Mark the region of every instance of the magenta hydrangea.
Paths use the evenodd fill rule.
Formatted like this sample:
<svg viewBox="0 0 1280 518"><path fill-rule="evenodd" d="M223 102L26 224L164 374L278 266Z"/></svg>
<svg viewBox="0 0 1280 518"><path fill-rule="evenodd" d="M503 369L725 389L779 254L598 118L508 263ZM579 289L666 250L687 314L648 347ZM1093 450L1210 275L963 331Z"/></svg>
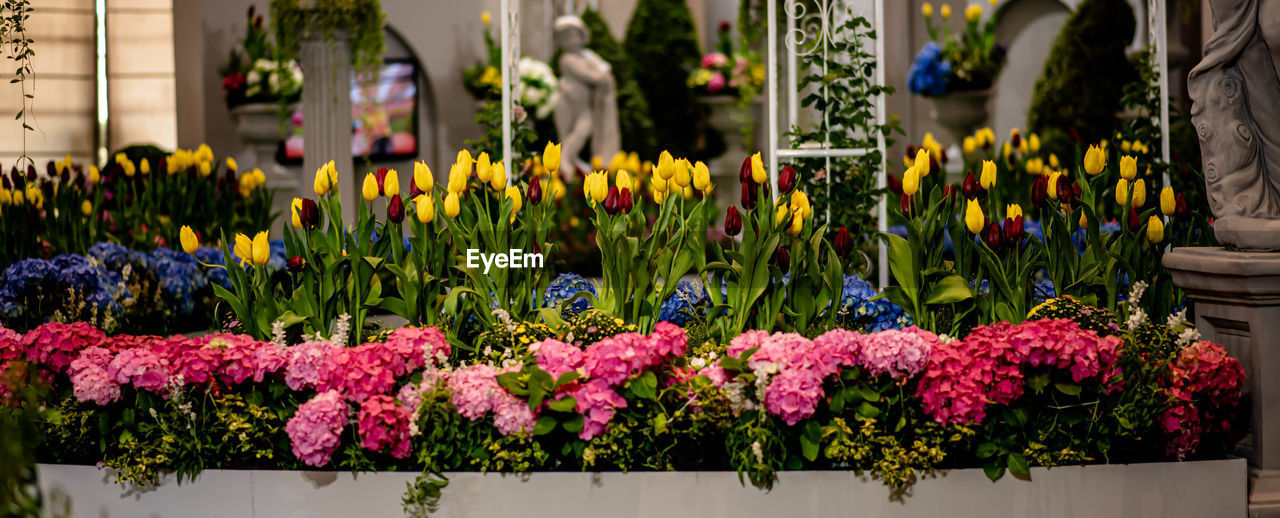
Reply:
<svg viewBox="0 0 1280 518"><path fill-rule="evenodd" d="M559 378L562 374L579 369L583 366L583 351L579 347L551 338L530 345L529 351L534 354L538 367L547 372L554 378Z"/></svg>
<svg viewBox="0 0 1280 518"><path fill-rule="evenodd" d="M575 411L584 417L583 426L578 435L583 440L590 440L604 432L607 426L618 409L627 407L627 401L612 388L605 380L595 379L582 384L567 394L576 400Z"/></svg>
<svg viewBox="0 0 1280 518"><path fill-rule="evenodd" d="M1179 353L1171 369L1169 393L1173 402L1161 417L1161 427L1170 440L1167 449L1170 455L1181 459L1197 451L1201 434L1208 432L1218 433L1230 430L1231 417L1239 404L1244 382L1244 372L1238 360L1232 357L1219 345L1206 341L1199 341L1184 347Z"/></svg>
<svg viewBox="0 0 1280 518"><path fill-rule="evenodd" d="M77 322L69 324L53 322L41 325L31 330L23 337L22 345L28 361L42 365L57 373L62 373L78 355L80 351L87 347L102 345L106 339L105 334L87 323Z"/></svg>
<svg viewBox="0 0 1280 518"><path fill-rule="evenodd" d="M326 391L300 405L296 413L286 424L286 431L291 441L292 449L295 456L307 465L318 467L325 466L340 443L342 430L347 426L350 410L348 403L337 391Z"/></svg>
<svg viewBox="0 0 1280 518"><path fill-rule="evenodd" d="M23 335L0 325L0 363L2 363L19 358L25 353L22 344Z"/></svg>
<svg viewBox="0 0 1280 518"><path fill-rule="evenodd" d="M427 366L441 366L445 364L451 352L451 347L447 341L445 335L438 329L434 327L403 327L391 332L386 341L386 346L397 353L404 361L403 365L404 371L394 373L397 377L405 374Z"/></svg>
<svg viewBox="0 0 1280 518"><path fill-rule="evenodd" d="M361 446L368 450L387 453L398 459L403 459L410 453L409 424L413 414L408 407L397 404L390 395L373 395L362 403L357 417L358 429L361 439Z"/></svg>
<svg viewBox="0 0 1280 518"><path fill-rule="evenodd" d="M345 348L329 342L318 341L300 343L289 349L284 378L286 384L291 390L298 391L306 389L317 389L323 385L328 385L331 374L337 370L337 357L345 353Z"/></svg>
<svg viewBox="0 0 1280 518"><path fill-rule="evenodd" d="M110 377L117 383L123 385L131 385L137 389L158 393L163 391L171 376L168 361L164 359L149 349L141 347L120 350L111 361L107 370Z"/></svg>
<svg viewBox="0 0 1280 518"><path fill-rule="evenodd" d="M237 385L265 374L258 371L259 349L266 348L279 348L275 345L265 342L260 342L247 335L220 334L211 336L206 346L212 348L221 350L221 363L218 375L219 381L228 386Z"/></svg>

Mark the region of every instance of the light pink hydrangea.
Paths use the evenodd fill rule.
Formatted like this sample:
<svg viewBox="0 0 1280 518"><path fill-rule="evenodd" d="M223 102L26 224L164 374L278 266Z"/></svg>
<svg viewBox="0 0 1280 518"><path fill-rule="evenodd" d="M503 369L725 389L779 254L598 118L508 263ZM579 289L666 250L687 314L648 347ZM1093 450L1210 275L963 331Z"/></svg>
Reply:
<svg viewBox="0 0 1280 518"><path fill-rule="evenodd" d="M329 384L331 373L337 370L338 357L345 354L345 348L329 342L318 341L300 343L288 349L288 361L285 367L285 383L291 390L298 391L306 389L318 389Z"/></svg>
<svg viewBox="0 0 1280 518"><path fill-rule="evenodd" d="M528 348L534 354L538 367L547 372L554 378L558 379L562 374L576 370L583 366L583 351L579 347L551 338L535 343Z"/></svg>
<svg viewBox="0 0 1280 518"><path fill-rule="evenodd" d="M348 422L350 407L337 391L326 391L300 405L296 413L286 424L286 431L291 441L293 453L307 465L319 467L327 465L341 440L341 434Z"/></svg>
<svg viewBox="0 0 1280 518"><path fill-rule="evenodd" d="M923 370L927 364L932 346L938 342L937 336L932 333L912 327L901 330L887 330L863 336L859 350L857 364L873 375L887 375L896 379L911 377Z"/></svg>
<svg viewBox="0 0 1280 518"><path fill-rule="evenodd" d="M120 399L121 395L120 385L109 375L105 366L111 362L111 354L107 349L95 346L83 349L78 357L69 364L67 372L72 382L74 396L81 402L93 402L99 405L106 405Z"/></svg>
<svg viewBox="0 0 1280 518"><path fill-rule="evenodd" d="M106 339L104 333L83 321L67 324L54 322L41 325L30 331L23 337L22 344L28 361L42 365L57 373L62 373L78 355L81 350L87 347L102 345Z"/></svg>
<svg viewBox="0 0 1280 518"><path fill-rule="evenodd" d="M729 63L729 58L725 54L718 52L703 54L701 61L701 68L717 68L725 66Z"/></svg>
<svg viewBox="0 0 1280 518"><path fill-rule="evenodd" d="M590 440L604 432L608 424L618 409L627 407L627 401L620 395L606 382L600 379L595 379L581 385L568 394L575 398L576 404L575 410L584 417L583 427L578 435L583 440Z"/></svg>
<svg viewBox="0 0 1280 518"><path fill-rule="evenodd" d="M455 370L449 381L449 387L452 394L451 401L460 414L473 421L480 419L493 409L494 395L497 391L503 390L496 380L497 372L493 367L485 364L478 364Z"/></svg>
<svg viewBox="0 0 1280 518"><path fill-rule="evenodd" d="M515 396L504 390L495 391L493 406L494 416L494 424L498 431L504 436L522 432L531 434L538 418L538 413L531 409L528 402Z"/></svg>
<svg viewBox="0 0 1280 518"><path fill-rule="evenodd" d="M399 460L407 457L410 452L409 429L412 414L408 407L397 404L391 396L383 395L375 395L362 402L357 419L359 433L362 439L361 446L368 450L388 453Z"/></svg>
<svg viewBox="0 0 1280 518"><path fill-rule="evenodd" d="M811 371L799 369L788 369L773 377L765 391L764 408L771 414L780 418L790 426L794 425L802 419L812 416L823 396L822 378L814 375Z"/></svg>
<svg viewBox="0 0 1280 518"><path fill-rule="evenodd" d="M123 385L132 384L136 389L159 393L163 391L171 375L168 362L152 351L142 347L120 350L111 361L107 370L110 377L117 383Z"/></svg>

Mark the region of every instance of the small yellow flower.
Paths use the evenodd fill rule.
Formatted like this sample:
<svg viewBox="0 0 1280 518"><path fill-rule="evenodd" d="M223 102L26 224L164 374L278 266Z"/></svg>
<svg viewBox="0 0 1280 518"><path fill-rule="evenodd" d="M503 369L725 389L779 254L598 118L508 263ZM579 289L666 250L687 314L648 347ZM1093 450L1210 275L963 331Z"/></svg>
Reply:
<svg viewBox="0 0 1280 518"><path fill-rule="evenodd" d="M1167 186L1162 189L1160 196L1160 206L1162 214L1166 216L1172 216L1176 209L1176 196L1172 188Z"/></svg>
<svg viewBox="0 0 1280 518"><path fill-rule="evenodd" d="M1081 229L1088 229L1088 221L1085 212L1081 210L1081 214L1078 223Z"/></svg>
<svg viewBox="0 0 1280 518"><path fill-rule="evenodd" d="M459 195L455 192L449 192L444 199L444 210L447 217L454 218L459 214L460 208Z"/></svg>
<svg viewBox="0 0 1280 518"><path fill-rule="evenodd" d="M930 18L933 14L933 7L931 3L926 2L922 4L921 12L925 18Z"/></svg>
<svg viewBox="0 0 1280 518"><path fill-rule="evenodd" d="M967 201L965 217L966 226L971 233L977 234L982 231L985 221L981 206L976 199L971 199Z"/></svg>
<svg viewBox="0 0 1280 518"><path fill-rule="evenodd" d="M303 203L301 198L296 197L292 199L290 208L292 225L297 228L302 228L302 222L300 217L300 213Z"/></svg>
<svg viewBox="0 0 1280 518"><path fill-rule="evenodd" d="M965 17L968 22L974 22L981 18L983 10L980 5L974 4L967 7L965 13Z"/></svg>
<svg viewBox="0 0 1280 518"><path fill-rule="evenodd" d="M1031 133L1028 139L1028 147L1031 153L1035 153L1039 152L1041 144L1037 133Z"/></svg>
<svg viewBox="0 0 1280 518"><path fill-rule="evenodd" d="M1023 211L1019 204L1008 204L1006 210L1006 217L1011 218L1015 218L1019 216L1023 216Z"/></svg>
<svg viewBox="0 0 1280 518"><path fill-rule="evenodd" d="M693 185L697 190L705 192L709 191L711 184L709 169L705 163L701 161L697 161L694 165L693 174Z"/></svg>
<svg viewBox="0 0 1280 518"><path fill-rule="evenodd" d="M634 184L631 176L629 172L625 170L618 170L615 179L615 183L619 191L623 189L634 190Z"/></svg>
<svg viewBox="0 0 1280 518"><path fill-rule="evenodd" d="M940 9L940 13L943 19L949 19L951 15L951 7L947 4L942 4Z"/></svg>
<svg viewBox="0 0 1280 518"><path fill-rule="evenodd" d="M918 192L919 186L919 177L918 168L913 165L904 172L902 184L903 193L909 196L913 196Z"/></svg>
<svg viewBox="0 0 1280 518"><path fill-rule="evenodd" d="M985 189L989 190L996 184L998 171L995 162L988 160L984 160L979 180L980 185Z"/></svg>
<svg viewBox="0 0 1280 518"><path fill-rule="evenodd" d="M1005 161L1009 160L1012 153L1012 148L1011 143L1007 141L1003 143L1002 150L1002 156Z"/></svg>
<svg viewBox="0 0 1280 518"><path fill-rule="evenodd" d="M1049 163L1052 168L1057 169L1060 167L1060 162L1058 156L1052 153L1049 156Z"/></svg>
<svg viewBox="0 0 1280 518"><path fill-rule="evenodd" d="M558 171L561 164L561 145L548 142L544 149L542 157L542 166L549 172Z"/></svg>
<svg viewBox="0 0 1280 518"><path fill-rule="evenodd" d="M489 183L491 188L495 191L500 191L507 185L507 176L504 162L498 161L493 166L493 174Z"/></svg>
<svg viewBox="0 0 1280 518"><path fill-rule="evenodd" d="M430 169L424 161L420 161L414 163L414 173L413 180L419 190L425 193L431 192L434 186L434 180L433 175Z"/></svg>
<svg viewBox="0 0 1280 518"><path fill-rule="evenodd" d="M101 177L100 171L96 165L91 165L89 169L89 182L92 186L100 183Z"/></svg>
<svg viewBox="0 0 1280 518"><path fill-rule="evenodd" d="M185 225L180 228L180 241L184 251L189 254L194 254L199 247L199 241L196 235L190 226Z"/></svg>
<svg viewBox="0 0 1280 518"><path fill-rule="evenodd" d="M487 152L481 152L476 159L476 172L478 179L482 182L487 183L491 181L493 172L492 165L490 158Z"/></svg>
<svg viewBox="0 0 1280 518"><path fill-rule="evenodd" d="M435 211L433 198L429 195L420 195L416 200L415 214L419 222L426 224L430 223L434 218Z"/></svg>
<svg viewBox="0 0 1280 518"><path fill-rule="evenodd" d="M257 265L265 265L270 259L270 245L267 231L261 231L252 239L252 254L253 262Z"/></svg>
<svg viewBox="0 0 1280 518"><path fill-rule="evenodd" d="M148 159L144 157L141 160L139 164L139 168L142 174L147 175L151 174L151 168L150 163Z"/></svg>
<svg viewBox="0 0 1280 518"><path fill-rule="evenodd" d="M241 264L242 266L252 260L253 250L253 240L243 233L238 233L235 237L235 243L233 253L240 258Z"/></svg>
<svg viewBox="0 0 1280 518"><path fill-rule="evenodd" d="M491 15L489 11L485 11L481 13L481 20L483 25L489 25L491 21Z"/></svg>
<svg viewBox="0 0 1280 518"><path fill-rule="evenodd" d="M120 164L123 169L126 176L131 177L136 174L136 169L134 163L126 159L126 160L121 163Z"/></svg>
<svg viewBox="0 0 1280 518"><path fill-rule="evenodd" d="M751 157L751 171L753 181L758 184L762 184L768 181L768 174L763 164L760 152L756 152Z"/></svg>
<svg viewBox="0 0 1280 518"><path fill-rule="evenodd" d="M1126 153L1133 151L1131 142L1127 140L1123 140L1121 144L1121 150Z"/></svg>
<svg viewBox="0 0 1280 518"><path fill-rule="evenodd" d="M90 200L87 199L82 201L81 207L81 211L84 216L90 216L93 212L93 206Z"/></svg>
<svg viewBox="0 0 1280 518"><path fill-rule="evenodd" d="M1106 164L1106 155L1103 149L1096 145L1090 145L1086 152L1084 159L1084 168L1087 174L1093 176L1102 172Z"/></svg>
<svg viewBox="0 0 1280 518"><path fill-rule="evenodd" d="M1146 233L1148 240L1151 244L1158 244L1162 242L1164 237L1164 226L1163 222L1159 217L1152 215L1149 219L1147 225Z"/></svg>
<svg viewBox="0 0 1280 518"><path fill-rule="evenodd" d="M379 195L376 177L373 173L368 173L364 179L362 186L362 196L366 201L371 202L377 199Z"/></svg>
<svg viewBox="0 0 1280 518"><path fill-rule="evenodd" d="M1121 177L1127 180L1132 180L1136 177L1137 169L1137 163L1136 158L1130 155L1124 155L1120 161L1120 171Z"/></svg>

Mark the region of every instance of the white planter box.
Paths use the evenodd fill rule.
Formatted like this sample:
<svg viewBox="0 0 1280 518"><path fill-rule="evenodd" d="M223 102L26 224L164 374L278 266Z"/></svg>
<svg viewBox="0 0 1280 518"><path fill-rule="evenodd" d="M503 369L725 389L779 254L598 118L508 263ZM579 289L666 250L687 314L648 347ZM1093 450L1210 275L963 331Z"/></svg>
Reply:
<svg viewBox="0 0 1280 518"><path fill-rule="evenodd" d="M1241 518L1246 515L1246 462L1242 459L1212 461L1032 468L1030 482L1006 477L993 484L978 469L954 470L919 481L904 499L895 502L881 482L861 479L846 471L785 472L770 493L740 484L734 472L632 473L537 473L526 476L470 473L452 473L436 517L659 517L736 518L750 516L798 518L895 516L908 517L1127 517ZM207 470L194 481L178 486L171 477L152 489L133 492L111 482L110 473L91 466L41 465L39 471L44 490L59 489L71 497L75 517L173 517L401 516L401 497L415 473L375 473Z"/></svg>

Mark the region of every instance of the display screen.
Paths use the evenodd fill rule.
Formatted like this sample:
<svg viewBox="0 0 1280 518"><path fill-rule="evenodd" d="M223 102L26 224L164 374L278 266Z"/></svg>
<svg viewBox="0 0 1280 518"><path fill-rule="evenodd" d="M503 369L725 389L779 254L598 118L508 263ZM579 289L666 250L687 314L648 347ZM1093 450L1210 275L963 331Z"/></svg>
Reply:
<svg viewBox="0 0 1280 518"><path fill-rule="evenodd" d="M367 73L353 77L350 93L352 108L352 152L355 157L384 158L415 157L418 153L418 128L417 121L418 105L417 65L411 61L387 60L382 66L379 74ZM283 162L298 162L302 160L304 151L303 129L306 125L299 110L290 118L291 135L283 144Z"/></svg>

